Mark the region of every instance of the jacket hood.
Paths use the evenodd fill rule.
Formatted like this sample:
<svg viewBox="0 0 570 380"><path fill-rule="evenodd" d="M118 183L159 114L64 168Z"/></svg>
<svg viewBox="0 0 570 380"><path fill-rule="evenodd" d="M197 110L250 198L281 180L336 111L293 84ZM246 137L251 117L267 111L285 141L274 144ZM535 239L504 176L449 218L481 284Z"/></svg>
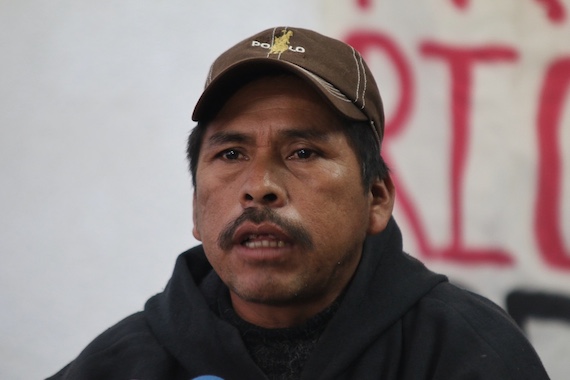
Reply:
<svg viewBox="0 0 570 380"><path fill-rule="evenodd" d="M334 374L340 373L351 364L359 354L396 322L426 294L439 283L448 281L446 277L429 271L421 262L402 251L402 235L393 217L384 231L366 239L360 264L337 313L325 330L317 346L304 371L321 374L325 378L335 378ZM342 349L339 349L339 342L342 342Z"/></svg>

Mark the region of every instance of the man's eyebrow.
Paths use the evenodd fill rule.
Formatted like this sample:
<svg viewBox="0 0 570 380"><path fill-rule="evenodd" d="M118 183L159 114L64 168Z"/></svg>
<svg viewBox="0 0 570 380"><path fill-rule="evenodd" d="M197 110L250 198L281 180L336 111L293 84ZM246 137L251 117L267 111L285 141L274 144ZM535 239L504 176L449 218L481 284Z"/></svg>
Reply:
<svg viewBox="0 0 570 380"><path fill-rule="evenodd" d="M301 129L294 128L290 129L287 129L280 132L281 137L289 139L303 139L310 140L325 141L330 138L330 133L328 133L328 130L324 130L315 128L303 128Z"/></svg>
<svg viewBox="0 0 570 380"><path fill-rule="evenodd" d="M252 137L239 132L221 131L215 133L208 138L208 145L212 146L223 145L229 143L250 143L253 139Z"/></svg>

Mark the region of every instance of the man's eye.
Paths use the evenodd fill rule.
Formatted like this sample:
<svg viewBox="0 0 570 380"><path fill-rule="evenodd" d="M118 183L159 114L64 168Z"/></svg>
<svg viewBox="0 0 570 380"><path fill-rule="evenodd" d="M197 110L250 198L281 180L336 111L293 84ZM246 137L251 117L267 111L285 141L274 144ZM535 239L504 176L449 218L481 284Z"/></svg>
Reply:
<svg viewBox="0 0 570 380"><path fill-rule="evenodd" d="M224 159L229 160L236 160L240 158L240 152L234 149L229 149L220 153L219 156Z"/></svg>
<svg viewBox="0 0 570 380"><path fill-rule="evenodd" d="M315 151L310 149L300 149L296 151L290 156L290 158L295 159L295 158L300 159L307 159L312 157L315 153Z"/></svg>

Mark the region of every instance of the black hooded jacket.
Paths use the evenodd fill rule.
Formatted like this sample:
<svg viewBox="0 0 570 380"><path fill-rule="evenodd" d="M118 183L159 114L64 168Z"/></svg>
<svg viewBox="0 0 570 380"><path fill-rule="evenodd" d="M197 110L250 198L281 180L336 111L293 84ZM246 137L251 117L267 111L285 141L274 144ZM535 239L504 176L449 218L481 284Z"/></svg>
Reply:
<svg viewBox="0 0 570 380"><path fill-rule="evenodd" d="M385 231L366 240L358 269L343 298L340 306L320 337L302 372L302 379L353 379L412 380L435 379L496 380L549 379L536 353L522 333L504 311L486 299L456 287L448 282L446 277L429 272L420 262L403 252L401 235L395 221L391 220ZM149 299L143 311L128 317L99 336L73 361L50 379L105 380L151 380L211 378L246 380L267 379L249 355L237 329L217 316L214 305L223 285L220 281L203 280L216 277L200 245L181 254L177 260L173 275L164 291Z"/></svg>

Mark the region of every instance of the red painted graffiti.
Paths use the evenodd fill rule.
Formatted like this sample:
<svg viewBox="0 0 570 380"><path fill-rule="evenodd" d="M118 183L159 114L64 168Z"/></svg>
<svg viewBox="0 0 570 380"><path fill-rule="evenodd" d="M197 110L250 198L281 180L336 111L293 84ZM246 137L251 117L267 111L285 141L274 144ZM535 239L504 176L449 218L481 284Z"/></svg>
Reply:
<svg viewBox="0 0 570 380"><path fill-rule="evenodd" d="M555 23L559 23L563 22L566 18L566 14L564 6L560 0L534 0L536 1L545 8L548 17L551 21Z"/></svg>
<svg viewBox="0 0 570 380"><path fill-rule="evenodd" d="M540 6L544 7L547 16L550 21L554 23L563 23L566 19L566 10L564 5L561 0L535 0ZM469 6L472 0L451 0L451 2L455 7L465 11ZM362 10L367 10L371 8L373 0L356 0L355 2L357 7Z"/></svg>
<svg viewBox="0 0 570 380"><path fill-rule="evenodd" d="M369 8L371 6L372 0L356 0L357 6L361 9L365 10Z"/></svg>
<svg viewBox="0 0 570 380"><path fill-rule="evenodd" d="M500 46L490 46L474 48L460 48L429 41L421 44L420 51L425 57L442 59L449 67L451 79L452 140L450 166L451 180L452 241L448 248L444 250L444 256L458 261L489 262L500 264L509 264L513 261L510 255L500 249L482 249L470 250L465 247L463 241L463 188L465 169L469 151L471 96L473 89L472 76L475 65L479 63L512 62L518 58L517 52L508 47Z"/></svg>
<svg viewBox="0 0 570 380"><path fill-rule="evenodd" d="M540 104L537 119L537 137L539 154L538 169L538 183L537 200L535 204L535 220L534 227L540 251L545 261L553 267L570 269L570 248L564 248L562 221L560 214L561 208L562 171L563 165L558 136L562 129L560 121L565 101L569 97L570 81L570 57L557 60L551 64L547 71L540 95Z"/></svg>
<svg viewBox="0 0 570 380"><path fill-rule="evenodd" d="M514 264L514 255L500 248L467 246L464 235L464 189L466 166L469 157L474 70L479 65L486 65L517 62L519 58L517 51L509 46L493 45L474 47L453 46L434 41L425 41L419 44L419 53L427 59L437 59L448 67L450 75L450 110L451 138L449 150L450 208L450 239L442 246L435 246L427 234L424 222L421 218L417 207L396 170L392 174L396 185L398 203L417 241L420 255L428 259L441 260L466 264L482 264L508 266ZM554 60L546 71L539 100L536 124L538 151L538 184L535 208L534 231L541 256L546 264L562 270L570 270L570 247L565 247L561 215L563 164L560 141L562 113L565 105L570 101L570 57ZM398 164L391 160L390 151L391 141L404 131L414 107L416 91L412 66L395 40L385 34L375 30L354 30L346 36L345 41L353 46L368 59L374 54L380 54L387 58L388 64L393 66L400 89L400 94L393 112L387 117L383 155L393 168Z"/></svg>
<svg viewBox="0 0 570 380"><path fill-rule="evenodd" d="M466 9L469 5L469 0L452 0L453 4L457 7L461 9Z"/></svg>
<svg viewBox="0 0 570 380"><path fill-rule="evenodd" d="M452 79L451 93L452 127L451 166L450 170L451 182L451 238L449 243L442 247L436 247L431 243L417 209L397 173L393 173L393 179L396 185L399 204L415 235L422 255L428 258L475 264L512 265L514 260L509 253L499 248L482 248L466 246L464 239L462 188L469 143L470 102L472 87L472 72L476 63L491 63L497 61L512 61L517 59L517 53L510 48L493 46L471 49L462 49L443 45L432 42L425 42L421 47L422 54L427 57L444 59L449 65ZM385 138L386 144L384 150L385 159L393 165L389 152L390 140L402 132L413 107L414 87L412 71L408 62L396 43L387 36L376 31L354 31L344 39L367 57L374 53L384 53L394 66L400 83L401 95L393 115L387 120Z"/></svg>

